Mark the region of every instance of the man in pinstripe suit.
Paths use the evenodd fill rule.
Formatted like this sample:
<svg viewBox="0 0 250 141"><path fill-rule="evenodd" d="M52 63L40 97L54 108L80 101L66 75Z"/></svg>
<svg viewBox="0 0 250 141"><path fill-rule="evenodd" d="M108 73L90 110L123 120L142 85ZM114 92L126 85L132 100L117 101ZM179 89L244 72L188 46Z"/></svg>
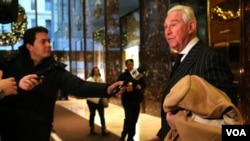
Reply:
<svg viewBox="0 0 250 141"><path fill-rule="evenodd" d="M177 82L179 80L186 75L191 74L200 76L213 85L223 91L229 96L233 103L237 106L238 102L237 97L237 87L233 82L234 78L229 66L222 56L221 56L215 51L211 48L204 44L197 36L197 22L193 11L191 7L181 5L177 5L170 9L164 23L165 37L170 47L175 50L180 54L184 54L181 59L181 63L174 73L171 77L164 91L162 99L163 101L170 90ZM152 141L163 141L170 128L174 129L175 127L174 121L175 117L175 113L170 112L166 113L162 109L161 120L161 128L158 132L156 136L149 140Z"/></svg>

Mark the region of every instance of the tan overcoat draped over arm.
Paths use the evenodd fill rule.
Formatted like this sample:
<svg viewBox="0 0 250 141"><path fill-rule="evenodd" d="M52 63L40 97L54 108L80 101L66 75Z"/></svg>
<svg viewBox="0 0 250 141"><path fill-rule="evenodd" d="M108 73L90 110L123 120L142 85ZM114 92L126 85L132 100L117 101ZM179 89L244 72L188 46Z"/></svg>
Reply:
<svg viewBox="0 0 250 141"><path fill-rule="evenodd" d="M166 136L165 141L221 141L221 137L222 131L221 132L222 125L226 125L243 124L242 116L236 106L232 104L230 98L222 91L218 89L199 76L193 75L187 75L179 81L176 84L171 90L169 94L165 98L163 107L165 112L174 111L178 111L176 114L175 124L177 129L175 130L171 129Z"/></svg>

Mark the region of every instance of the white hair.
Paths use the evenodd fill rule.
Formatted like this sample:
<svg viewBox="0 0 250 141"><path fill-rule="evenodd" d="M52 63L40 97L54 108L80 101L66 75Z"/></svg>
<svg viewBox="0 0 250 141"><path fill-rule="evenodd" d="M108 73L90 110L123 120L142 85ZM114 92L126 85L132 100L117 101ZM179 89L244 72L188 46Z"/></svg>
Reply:
<svg viewBox="0 0 250 141"><path fill-rule="evenodd" d="M183 12L183 18L184 22L188 22L188 21L192 20L196 21L196 19L193 9L191 7L182 5L177 5L175 6L170 9L169 9L167 14L168 14L174 11L179 11Z"/></svg>

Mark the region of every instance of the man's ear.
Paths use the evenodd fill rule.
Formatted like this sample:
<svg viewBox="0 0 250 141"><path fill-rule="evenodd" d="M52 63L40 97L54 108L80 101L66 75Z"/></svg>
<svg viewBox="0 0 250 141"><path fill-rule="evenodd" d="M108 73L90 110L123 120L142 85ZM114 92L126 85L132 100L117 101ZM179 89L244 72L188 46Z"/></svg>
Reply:
<svg viewBox="0 0 250 141"><path fill-rule="evenodd" d="M27 43L26 46L26 47L29 51L34 47L32 45Z"/></svg>
<svg viewBox="0 0 250 141"><path fill-rule="evenodd" d="M192 21L189 21L188 27L189 33L192 33L196 31L197 23L195 21L191 20Z"/></svg>

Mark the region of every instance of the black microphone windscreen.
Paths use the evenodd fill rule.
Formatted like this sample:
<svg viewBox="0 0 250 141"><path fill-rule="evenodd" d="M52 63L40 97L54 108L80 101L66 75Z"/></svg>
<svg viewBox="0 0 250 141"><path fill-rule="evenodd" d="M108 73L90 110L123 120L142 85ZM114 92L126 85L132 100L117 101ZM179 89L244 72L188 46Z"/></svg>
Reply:
<svg viewBox="0 0 250 141"><path fill-rule="evenodd" d="M137 70L138 70L139 73L144 73L142 72L146 71L146 65L143 64L139 66Z"/></svg>

